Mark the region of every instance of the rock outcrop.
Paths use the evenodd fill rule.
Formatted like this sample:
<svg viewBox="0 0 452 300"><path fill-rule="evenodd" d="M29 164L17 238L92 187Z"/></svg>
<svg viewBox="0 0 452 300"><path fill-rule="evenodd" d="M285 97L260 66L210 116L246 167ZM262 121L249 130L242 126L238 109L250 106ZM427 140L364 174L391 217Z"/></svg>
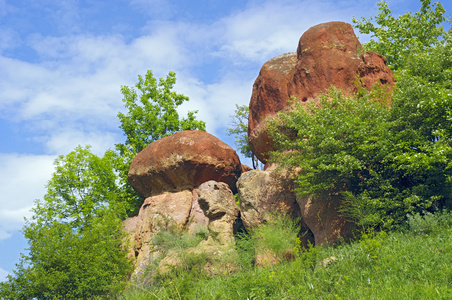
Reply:
<svg viewBox="0 0 452 300"><path fill-rule="evenodd" d="M200 185L198 192L199 198L198 197L199 204L204 213L209 219L208 227L209 231L217 242L222 245L229 244L234 241L234 233L238 224L237 220L239 216L239 209L236 204L234 195L227 185L227 184L214 181L209 181Z"/></svg>
<svg viewBox="0 0 452 300"><path fill-rule="evenodd" d="M266 127L265 120L273 116L279 111L289 109L291 96L304 103L315 100L316 95L329 89L332 85L347 94L357 90L356 79L365 87L369 88L377 82L392 87L394 83L392 71L386 65L386 58L376 53L369 53L357 54L363 48L355 35L350 24L342 22L330 22L313 26L300 37L297 53L286 53L272 59L264 64L254 84L250 104L249 124L248 133L251 151L262 161L266 162L268 158L267 152L274 150L273 143L265 131Z"/></svg>
<svg viewBox="0 0 452 300"><path fill-rule="evenodd" d="M355 229L355 225L349 222L338 213L338 211L341 201L340 197L336 195L323 195L315 198L297 197L297 201L300 207L302 217L304 221L313 234L315 239L315 245L332 245L339 240L346 240L350 237L350 233Z"/></svg>
<svg viewBox="0 0 452 300"><path fill-rule="evenodd" d="M192 208L193 206L193 192L189 190L182 190L182 191L171 193L167 192L162 194L146 198L139 212L138 216L127 219L124 224L131 224L135 223L135 227L129 226L128 229L130 240L133 245L137 262L137 266L145 265L150 259L153 248L151 241L154 234L162 230L175 229L169 227L178 227L178 229L184 227L194 215Z"/></svg>
<svg viewBox="0 0 452 300"><path fill-rule="evenodd" d="M128 178L129 182L139 194L146 198L164 192L176 191L195 188L206 181L213 180L227 183L232 190L236 190L235 184L242 171L242 167L238 155L232 148L209 133L201 131L182 131L154 142L137 154L130 167Z"/></svg>
<svg viewBox="0 0 452 300"><path fill-rule="evenodd" d="M314 237L302 218L300 208L298 204L293 181L285 171L270 171L252 170L242 175L237 182L238 195L240 202L241 219L245 228L249 229L262 224L268 222L275 213L280 213L288 215L295 219L300 219L301 228L300 233L302 244L306 245L308 241L314 244Z"/></svg>
<svg viewBox="0 0 452 300"><path fill-rule="evenodd" d="M207 226L219 234L224 241L231 237L233 233L226 233L225 220L209 220L209 214L205 214L201 208L198 195L205 195L205 193L197 188L203 183L212 180L218 181L217 185L221 187L222 192L227 189L229 198L235 199L230 189L236 190L236 182L242 172L248 169L242 165L235 151L217 138L203 131L182 131L154 142L137 154L132 163L129 172L129 181L136 191L146 198L137 216L124 221L124 228L128 233L134 249L128 256L137 258L136 265L140 267L148 262L155 251L152 244L152 237L161 230L167 230L170 225L192 232ZM234 222L238 215L238 209L234 203L231 213L225 215ZM207 199L203 196L202 201ZM218 202L222 199L217 197Z"/></svg>
<svg viewBox="0 0 452 300"><path fill-rule="evenodd" d="M319 196L315 198L296 197L293 179L287 172L276 170L271 166L265 171L252 170L241 164L238 156L234 150L214 136L202 131L183 131L153 142L136 156L131 165L128 180L139 194L146 198L137 216L124 220L124 226L134 247L128 257L136 257L136 265L139 270L157 256L160 261L159 270L164 273L182 264L185 253L210 257L203 268L214 274L218 265L230 270L235 269L222 259L234 254L234 234L241 230L247 230L271 221L275 213L282 213L300 219L301 230L300 235L302 244L313 243L318 245L335 243L341 237L346 238L354 226L339 215L338 210L340 199L334 195ZM318 94L326 91L332 85L349 95L360 85L369 88L377 82L392 88L394 82L392 73L385 63L385 58L375 53L357 54L361 46L350 25L342 22L331 22L311 27L300 39L297 52L280 55L264 64L254 85L250 104L249 127L249 140L251 149L260 160L266 162L266 152L273 150L272 142L265 132L266 120L280 111L291 108L288 100L292 96L303 103L315 101ZM196 232L198 228L208 229L208 237L183 253L178 250L160 251L154 237L161 230L171 230L181 235L187 232ZM256 265L268 265L280 261L275 252L264 250L255 259ZM237 190L240 203L238 208L234 194ZM288 249L286 256L292 256L292 250Z"/></svg>

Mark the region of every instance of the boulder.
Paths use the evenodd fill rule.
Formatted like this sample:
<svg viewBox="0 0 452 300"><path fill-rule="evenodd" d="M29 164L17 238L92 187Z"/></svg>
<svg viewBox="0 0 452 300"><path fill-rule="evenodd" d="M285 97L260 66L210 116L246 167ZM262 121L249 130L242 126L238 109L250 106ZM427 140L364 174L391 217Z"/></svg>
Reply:
<svg viewBox="0 0 452 300"><path fill-rule="evenodd" d="M198 197L199 204L204 213L209 219L208 229L212 237L222 245L228 244L234 241L234 233L238 224L239 210L235 201L235 198L228 185L222 182L218 182L211 180L200 185L198 191L199 199Z"/></svg>
<svg viewBox="0 0 452 300"><path fill-rule="evenodd" d="M301 212L299 207L294 189L294 182L285 171L269 171L253 170L243 174L239 179L237 183L238 195L240 201L241 219L245 228L248 229L269 221L274 213L277 212L288 215L293 218L299 218L301 227L300 234L303 246L309 241L314 244L314 239L309 229L306 225L301 217Z"/></svg>
<svg viewBox="0 0 452 300"><path fill-rule="evenodd" d="M169 192L192 189L207 181L212 180L226 183L235 192L235 184L241 172L242 168L238 155L232 148L212 135L202 131L182 131L156 141L152 143L136 155L130 166L128 177L130 183L138 193L145 198L165 192Z"/></svg>
<svg viewBox="0 0 452 300"><path fill-rule="evenodd" d="M198 197L198 190L197 188L193 190L193 200L192 207L190 212L187 230L188 233L193 233L198 231L202 228L207 228L209 220L209 218L204 215L204 213L199 204Z"/></svg>
<svg viewBox="0 0 452 300"><path fill-rule="evenodd" d="M193 197L192 191L188 190L185 190L173 193L164 193L159 195L146 198L135 220L136 224L133 242L135 249L135 255L137 258L136 265L139 267L148 262L153 248L152 242L152 238L158 231L165 230L174 229L173 226L181 228L186 225L190 218L190 214L192 209Z"/></svg>
<svg viewBox="0 0 452 300"><path fill-rule="evenodd" d="M394 81L392 72L386 65L386 58L376 53L368 53L358 54L362 47L355 35L350 24L342 22L330 22L311 27L301 36L296 53L286 53L272 59L264 64L254 84L250 104L248 135L251 150L261 161L266 162L269 158L266 153L274 150L273 143L267 134L265 120L272 117L279 111L290 108L290 100L292 96L298 101L305 103L315 100L318 94L327 91L332 85L347 94L354 92L357 88L357 79L364 87L369 88L374 84L378 82L392 88Z"/></svg>
<svg viewBox="0 0 452 300"><path fill-rule="evenodd" d="M352 231L355 227L355 225L347 221L345 218L341 217L338 211L340 204L340 195L324 195L315 198L305 197L297 197L297 201L300 207L302 218L313 234L315 239L315 245L332 245L338 241L347 240L350 236Z"/></svg>

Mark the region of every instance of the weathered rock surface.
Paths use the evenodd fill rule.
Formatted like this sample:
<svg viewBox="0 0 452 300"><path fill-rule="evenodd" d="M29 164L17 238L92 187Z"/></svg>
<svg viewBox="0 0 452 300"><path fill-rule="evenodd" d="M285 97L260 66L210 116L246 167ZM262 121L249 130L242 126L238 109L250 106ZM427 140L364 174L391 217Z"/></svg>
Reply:
<svg viewBox="0 0 452 300"><path fill-rule="evenodd" d="M207 228L209 221L208 217L205 216L204 213L199 204L198 197L198 190L197 188L193 190L193 200L188 222L187 231L189 233L193 233L198 231L202 228Z"/></svg>
<svg viewBox="0 0 452 300"><path fill-rule="evenodd" d="M164 193L160 195L149 197L145 200L141 208L137 217L134 237L133 242L135 248L137 260L137 267L148 260L152 247L151 239L154 234L163 229L169 229L168 226L177 226L181 227L185 225L189 219L193 201L193 196L192 191L186 190L174 193Z"/></svg>
<svg viewBox="0 0 452 300"><path fill-rule="evenodd" d="M202 131L182 131L154 142L137 154L132 163L129 171L128 180L137 192L145 198L165 192L176 191L187 189L192 189L207 181L212 180L228 184L231 189L235 191L235 184L242 170L239 158L235 151L229 146L210 134Z"/></svg>
<svg viewBox="0 0 452 300"><path fill-rule="evenodd" d="M293 182L281 172L277 172L256 170L252 170L242 175L237 182L237 186L240 203L241 217L245 228L249 228L258 226L269 219L272 213L279 212L288 214L295 218L300 218L300 211L293 188Z"/></svg>
<svg viewBox="0 0 452 300"><path fill-rule="evenodd" d="M237 220L239 216L239 209L235 202L235 198L232 192L229 188L228 185L222 182L209 181L200 185L198 192L199 197L198 200L200 206L204 213L209 219L208 229L212 236L222 245L228 244L234 241L234 236L235 226L237 226Z"/></svg>
<svg viewBox="0 0 452 300"><path fill-rule="evenodd" d="M355 228L353 224L347 221L342 217L340 216L338 211L340 204L340 200L339 196L331 195L324 195L326 196L315 198L297 197L297 201L300 207L302 218L313 234L315 238L315 245L326 245L324 244L332 245L340 239L347 239L350 235L351 231Z"/></svg>
<svg viewBox="0 0 452 300"><path fill-rule="evenodd" d="M306 245L308 241L314 244L314 238L301 217L301 212L299 207L294 189L294 184L292 180L285 171L269 171L253 170L243 174L239 179L237 183L238 195L240 202L241 219L246 229L252 228L270 220L273 214L277 212L289 215L293 218L300 218L301 225L302 245Z"/></svg>
<svg viewBox="0 0 452 300"><path fill-rule="evenodd" d="M354 82L357 78L365 87L369 88L376 82L392 87L394 83L392 71L386 65L386 58L376 53L366 53L358 55L357 50L362 48L352 29L351 25L343 22L329 22L312 27L300 37L297 53L286 53L272 59L264 64L254 84L250 104L249 124L248 133L251 150L264 163L268 158L267 152L274 150L272 141L265 132L266 128L265 120L273 116L279 111L289 108L291 96L295 96L297 100L304 103L314 100L317 94L325 91L332 85L346 93L354 92L357 86Z"/></svg>

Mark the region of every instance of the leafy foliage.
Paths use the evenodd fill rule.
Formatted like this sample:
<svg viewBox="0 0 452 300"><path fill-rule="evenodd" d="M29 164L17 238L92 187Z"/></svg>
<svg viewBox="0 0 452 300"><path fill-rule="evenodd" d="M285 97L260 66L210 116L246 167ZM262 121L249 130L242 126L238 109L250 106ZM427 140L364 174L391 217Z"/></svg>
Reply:
<svg viewBox="0 0 452 300"><path fill-rule="evenodd" d="M439 1L432 5L430 0L421 0L421 7L419 11L413 15L410 11L396 18L391 15L391 11L388 7L387 2L381 0L377 3L380 12L377 16L368 18L362 17L361 20L353 19L354 26L362 33L367 34L371 34L371 41L364 44L365 50L379 53L385 56L388 60L388 64L393 70L397 70L407 62L407 58L410 53L414 49L424 50L432 46L437 45L441 37L444 33L444 29L440 24L446 20L444 16L445 10ZM374 19L376 24L372 23Z"/></svg>
<svg viewBox="0 0 452 300"><path fill-rule="evenodd" d="M136 87L140 92L140 94L133 88L122 86L121 89L124 105L128 110L127 114L118 113L118 118L121 124L120 127L126 136L126 143L117 145L121 155L130 152L134 154L138 153L150 143L159 139L173 134L178 131L185 130L192 130L196 129L205 131L205 123L195 119L196 111L190 111L186 118L179 119L179 115L176 108L189 99L187 97L172 90L176 82L175 73L171 71L167 76L166 79L160 78L159 82L154 78L152 72L149 70L144 78L139 74Z"/></svg>
<svg viewBox="0 0 452 300"><path fill-rule="evenodd" d="M121 218L125 216L125 211L117 197L116 177L110 163L111 152L107 152L105 156L101 158L91 153L89 147L78 147L66 156L60 156L55 162L55 171L47 186L48 190L43 200L36 201L36 206L33 210L34 215L25 225L23 231L29 242L29 251L16 266L15 277L9 276L8 281L0 285L0 299L83 299L111 294L121 288L120 282L126 278L131 270L131 265L122 246L123 238Z"/></svg>
<svg viewBox="0 0 452 300"><path fill-rule="evenodd" d="M152 142L175 133L182 130L194 130L196 129L206 131L205 122L197 120L195 116L196 111L189 111L186 118L180 119L177 108L189 99L189 98L172 90L176 82L175 72L170 71L165 79L161 78L157 81L154 77L152 71L148 70L145 77L138 75L138 83L134 86L138 89L139 93L133 88L126 86L121 86L121 92L123 96L122 100L127 111L126 114L120 112L117 116L120 122L120 127L123 131L126 137L126 143L116 144L116 149L118 154L114 162L119 175L119 182L121 187L121 196L124 201L129 204L129 215L136 214L143 201L128 183L127 178L130 164L137 153L141 151Z"/></svg>

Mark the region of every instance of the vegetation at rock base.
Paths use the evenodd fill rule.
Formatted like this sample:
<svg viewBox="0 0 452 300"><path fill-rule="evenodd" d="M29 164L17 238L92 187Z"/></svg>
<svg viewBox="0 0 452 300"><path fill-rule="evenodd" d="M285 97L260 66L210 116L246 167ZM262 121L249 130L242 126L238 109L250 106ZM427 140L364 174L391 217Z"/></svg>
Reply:
<svg viewBox="0 0 452 300"><path fill-rule="evenodd" d="M132 285L117 299L450 299L452 295L452 267L449 262L452 258L452 214L446 212L434 214L412 214L398 231L390 232L368 230L356 241L336 247L312 247L301 251L291 260L254 268L248 267L236 272L212 276L202 271L202 265L191 271L182 272L173 277L169 276L154 284L146 287Z"/></svg>

